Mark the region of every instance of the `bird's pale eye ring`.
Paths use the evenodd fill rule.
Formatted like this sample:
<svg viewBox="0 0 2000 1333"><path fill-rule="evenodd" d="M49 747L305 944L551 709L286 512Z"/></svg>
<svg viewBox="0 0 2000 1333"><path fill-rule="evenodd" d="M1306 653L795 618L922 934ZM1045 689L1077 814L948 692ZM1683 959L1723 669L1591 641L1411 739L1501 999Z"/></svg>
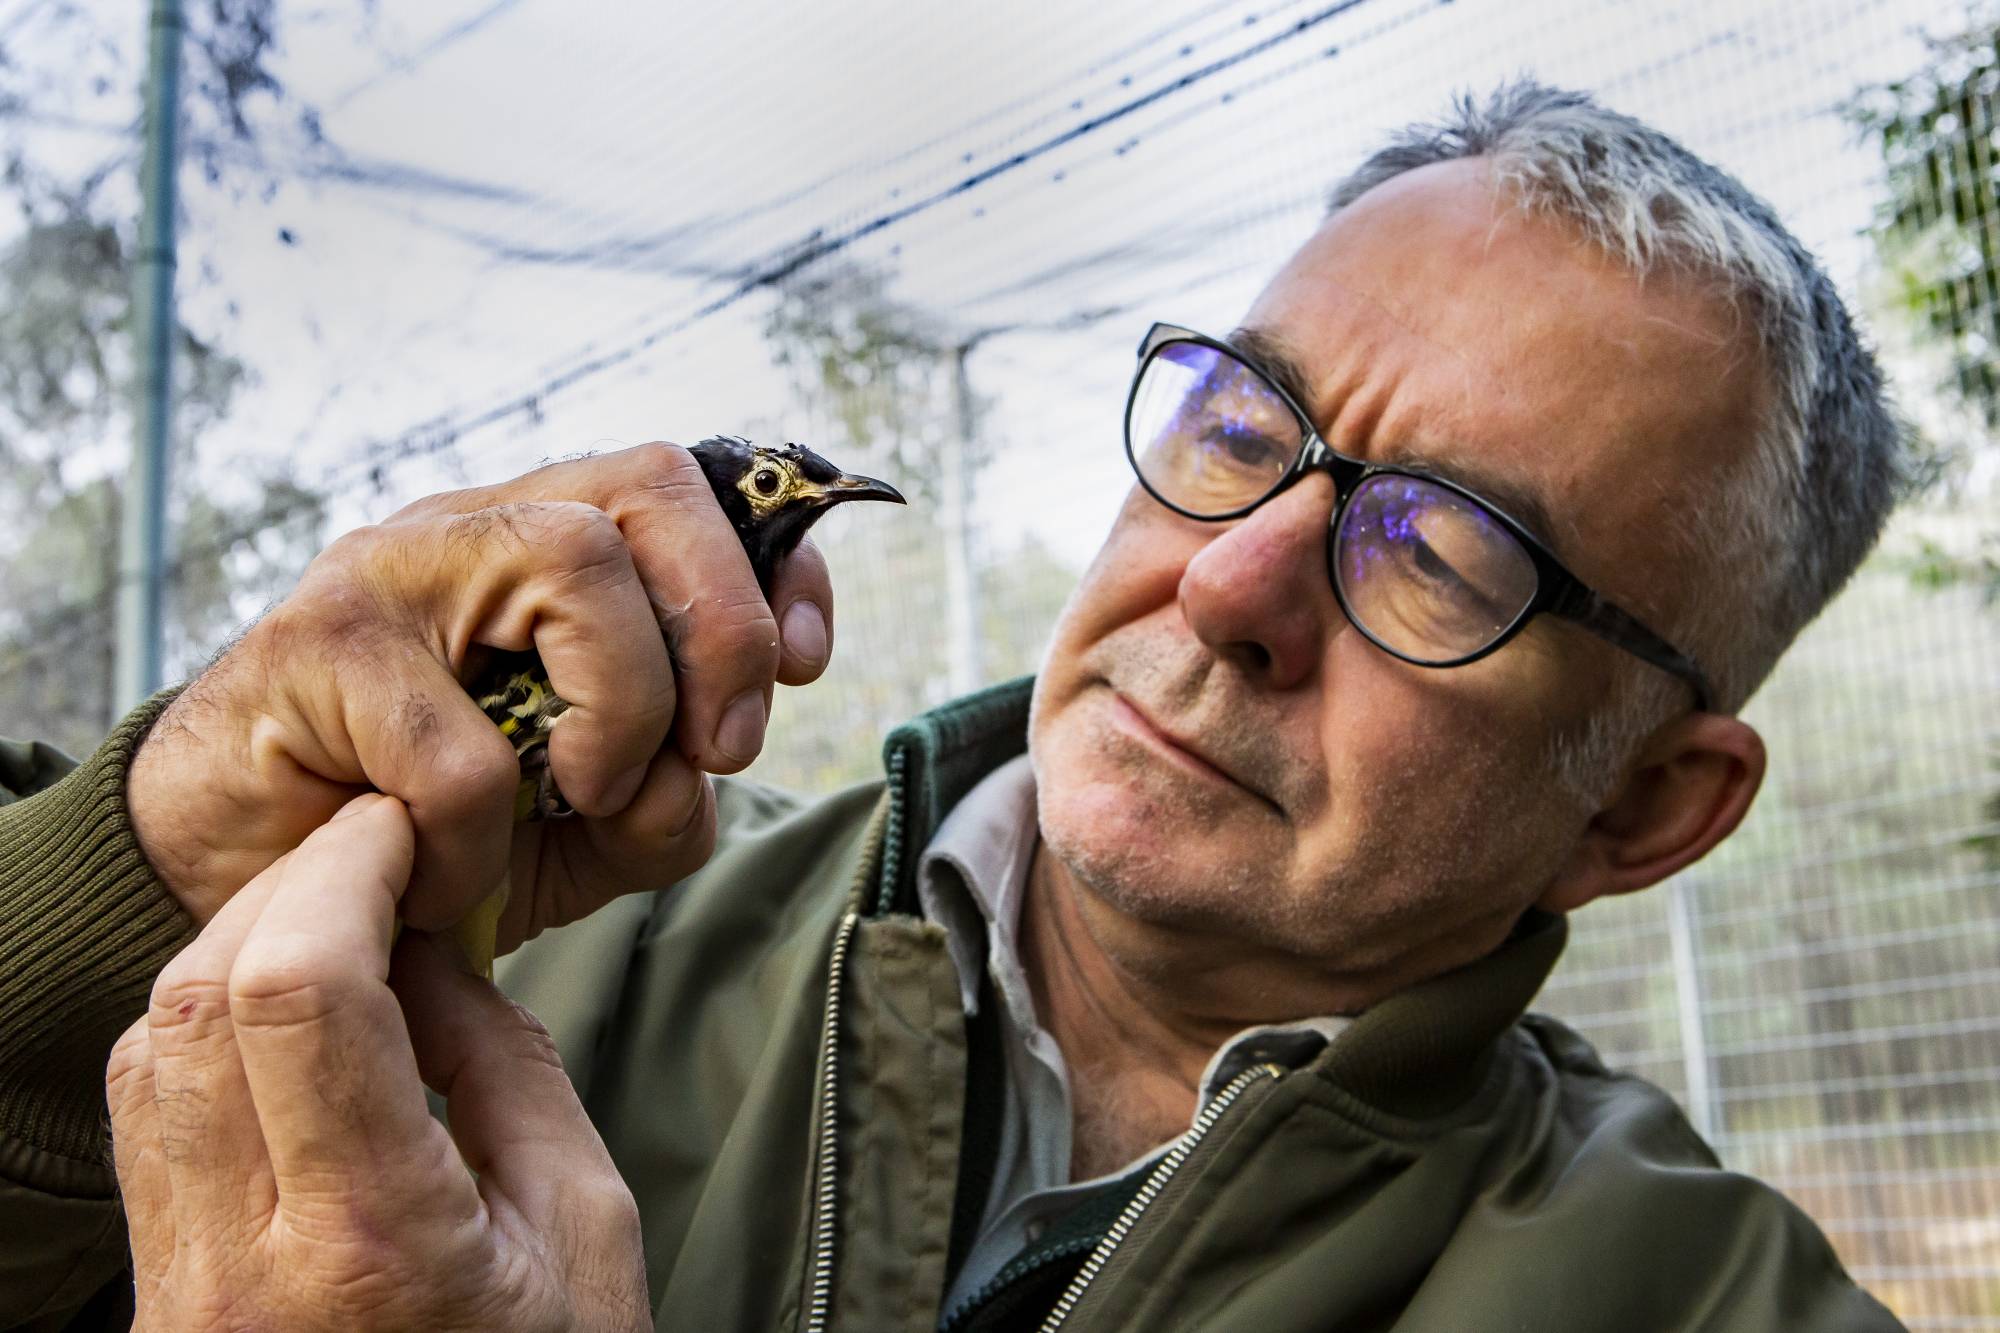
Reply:
<svg viewBox="0 0 2000 1333"><path fill-rule="evenodd" d="M771 496L777 492L779 485L779 479L775 471L768 469L761 469L753 476L753 484L758 493L764 496Z"/></svg>

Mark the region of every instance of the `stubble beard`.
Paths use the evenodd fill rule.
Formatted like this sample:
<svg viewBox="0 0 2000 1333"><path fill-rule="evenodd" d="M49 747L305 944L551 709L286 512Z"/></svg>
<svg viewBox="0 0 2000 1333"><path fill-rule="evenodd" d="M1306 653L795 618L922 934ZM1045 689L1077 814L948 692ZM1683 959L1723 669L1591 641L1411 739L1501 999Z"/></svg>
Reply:
<svg viewBox="0 0 2000 1333"><path fill-rule="evenodd" d="M1079 888L1122 916L1179 934L1221 939L1343 972L1393 968L1439 935L1490 914L1482 929L1490 935L1528 900L1523 883L1545 883L1560 862L1524 843L1514 865L1495 865L1495 841L1548 813L1502 748L1468 742L1455 748L1446 784L1422 756L1363 775L1344 774L1340 792L1330 791L1324 758L1285 746L1286 732L1270 704L1230 666L1162 635L1131 626L1102 640L1084 655L1085 673L1138 701L1155 716L1175 723L1282 806L1285 818L1259 813L1242 795L1161 771L1161 758L1108 723L1108 691L1097 683L1070 700L1056 743L1059 773L1034 751L1042 839ZM1302 834L1331 817L1351 821L1345 835L1302 846ZM1466 794L1446 808L1438 804L1443 784ZM1113 797L1090 792L1097 785L1116 789Z"/></svg>
<svg viewBox="0 0 2000 1333"><path fill-rule="evenodd" d="M1173 932L1217 936L1287 952L1318 950L1339 928L1345 873L1320 880L1311 895L1295 892L1298 819L1325 808L1327 779L1317 756L1287 751L1280 723L1233 667L1165 635L1134 626L1102 639L1085 654L1082 667L1093 683L1069 701L1054 746L1062 755L1053 768L1040 748L1033 749L1043 843L1081 889L1121 915ZM1280 809L1260 809L1257 798L1182 775L1110 722L1112 689L1138 705L1150 717L1192 737ZM1116 817L1106 820L1099 786L1114 788Z"/></svg>

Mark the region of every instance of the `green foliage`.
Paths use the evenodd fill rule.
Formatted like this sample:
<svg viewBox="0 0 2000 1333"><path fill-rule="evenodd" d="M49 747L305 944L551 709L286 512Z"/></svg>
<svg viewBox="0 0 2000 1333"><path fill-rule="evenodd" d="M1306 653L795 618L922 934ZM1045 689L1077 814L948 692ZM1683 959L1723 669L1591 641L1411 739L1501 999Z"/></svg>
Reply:
<svg viewBox="0 0 2000 1333"><path fill-rule="evenodd" d="M137 171L136 140L128 138L97 163L78 167L73 152L39 155L34 135L12 135L0 146L0 187L17 221L11 234L0 232L0 663L0 731L26 731L77 751L89 749L113 720L111 687L121 485L132 447L136 353L131 325L133 192L109 188ZM204 654L296 572L318 540L320 502L277 465L232 469L227 493L190 474L197 440L226 415L251 370L219 340L181 324L173 347L176 408L168 619L169 661ZM0 118L35 123L97 123L136 104L144 10L34 5L0 34ZM183 141L210 184L249 187L267 110L284 92L266 64L275 44L275 0L201 0L186 7Z"/></svg>
<svg viewBox="0 0 2000 1333"><path fill-rule="evenodd" d="M910 499L907 509L854 515L835 512L813 534L834 572L838 589L835 643L899 644L899 651L863 662L837 650L829 674L816 689L780 692L758 777L803 790L821 791L874 774L881 736L912 712L940 699L946 672L944 645L936 630L946 580L936 486L937 450L950 426L949 353L929 319L888 297L884 276L850 264L826 263L804 269L783 283L766 318L765 334L773 362L788 373L794 391L787 418L803 418L806 429L772 427L788 438L799 438L844 468L882 476Z"/></svg>
<svg viewBox="0 0 2000 1333"><path fill-rule="evenodd" d="M1990 607L2000 602L2000 533L1987 533L1978 550L1970 554L1959 554L1928 538L1918 537L1915 552L1904 561L1913 585L1931 591L1967 584L1980 593L1982 604Z"/></svg>
<svg viewBox="0 0 2000 1333"><path fill-rule="evenodd" d="M757 777L810 792L879 775L878 751L884 733L916 712L945 700L951 688L945 628L948 597L947 550L963 537L948 530L940 481L948 450L960 455L973 507L967 521L981 529L977 477L992 447L984 432L984 403L958 380L965 339L951 338L941 321L892 299L886 276L852 264L820 264L792 276L780 289L764 326L773 359L793 380L789 414L809 423L805 431L785 430L847 468L883 475L910 497L907 509L836 513L813 532L836 577L836 642L888 646L868 659L838 648L827 676L814 689L780 692ZM1032 671L1045 633L1075 574L1032 540L1013 552L991 553L973 572L979 608L976 673L984 682Z"/></svg>
<svg viewBox="0 0 2000 1333"><path fill-rule="evenodd" d="M126 414L133 366L130 327L131 268L117 227L76 210L50 220L32 222L0 256L0 415L0 466L42 474L35 479L60 493L65 487L64 474L107 440L107 431ZM243 364L181 326L175 350L182 432L195 436L221 418L244 375ZM52 493L40 488L19 498L45 503Z"/></svg>
<svg viewBox="0 0 2000 1333"><path fill-rule="evenodd" d="M110 692L122 466L129 453L134 365L128 323L130 267L114 226L73 215L57 222L34 222L0 254L0 547L0 725L18 728L31 718L38 736L77 750L89 749L112 721ZM242 500L186 485L174 511L177 550L171 572L172 635L184 645L214 645L241 619L239 593L291 580L317 537L319 501L273 467ZM245 373L242 364L182 327L175 352L180 412L176 462L184 471L197 433L225 416ZM266 535L281 514L286 526Z"/></svg>
<svg viewBox="0 0 2000 1333"><path fill-rule="evenodd" d="M1976 22L1958 34L1930 41L1930 57L1922 69L1901 80L1861 91L1847 106L1848 117L1880 148L1888 187L1873 231L1888 299L1949 352L1941 388L1975 408L1988 426L2000 425L2000 200L2000 11L1985 2L1972 7Z"/></svg>
<svg viewBox="0 0 2000 1333"><path fill-rule="evenodd" d="M981 643L984 650L983 668L987 679L997 681L1032 673L1038 669L1054 619L1078 581L1079 572L1038 537L1032 534L980 570Z"/></svg>
<svg viewBox="0 0 2000 1333"><path fill-rule="evenodd" d="M939 445L958 429L953 394L953 348L938 320L889 296L887 277L855 264L832 262L811 266L785 281L764 325L774 362L790 374L799 408L824 419L843 448L885 469L912 500L936 500Z"/></svg>

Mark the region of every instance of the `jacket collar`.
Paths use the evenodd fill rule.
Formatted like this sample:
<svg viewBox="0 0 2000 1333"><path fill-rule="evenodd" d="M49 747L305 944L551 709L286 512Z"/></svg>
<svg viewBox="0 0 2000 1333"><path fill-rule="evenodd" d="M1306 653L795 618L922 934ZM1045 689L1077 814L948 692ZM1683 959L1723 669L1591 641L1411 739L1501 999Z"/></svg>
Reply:
<svg viewBox="0 0 2000 1333"><path fill-rule="evenodd" d="M1560 957L1567 938L1567 921L1560 915L1529 908L1500 947L1473 962L1400 990L1362 1012L1317 1063L1321 1076L1367 1103L1401 1116L1418 1117L1440 1115L1470 1099L1486 1080L1497 1041L1525 1012Z"/></svg>
<svg viewBox="0 0 2000 1333"><path fill-rule="evenodd" d="M1434 1115L1464 1102L1484 1082L1496 1041L1521 1016L1552 970L1567 940L1565 918L1531 908L1497 949L1474 962L1406 988L1360 1014L1316 1063L1322 1077L1370 1104L1401 1115ZM888 780L881 844L873 867L876 899L865 911L918 913L916 883L921 854L947 813L987 774L1026 749L1032 679L1024 677L987 688L921 715L888 734L883 751Z"/></svg>
<svg viewBox="0 0 2000 1333"><path fill-rule="evenodd" d="M923 850L948 812L987 774L1026 750L1028 712L1034 679L1024 677L987 688L924 713L889 733L884 745L888 808L874 910L918 914L917 871Z"/></svg>

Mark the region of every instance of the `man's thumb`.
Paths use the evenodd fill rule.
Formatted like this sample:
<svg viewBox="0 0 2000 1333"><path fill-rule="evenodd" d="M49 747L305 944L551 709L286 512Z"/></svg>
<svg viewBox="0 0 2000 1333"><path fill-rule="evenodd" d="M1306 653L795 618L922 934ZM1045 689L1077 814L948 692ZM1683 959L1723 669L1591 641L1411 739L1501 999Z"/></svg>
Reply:
<svg viewBox="0 0 2000 1333"><path fill-rule="evenodd" d="M480 1177L483 1195L498 1191L538 1229L561 1217L574 1227L579 1203L594 1213L593 1199L609 1205L606 1212L631 1214L630 1196L564 1070L553 1039L533 1015L501 994L489 981L468 974L452 960L453 947L422 932L406 931L393 956L390 984L401 1004L423 1082L445 1098L449 1129L467 1165Z"/></svg>

